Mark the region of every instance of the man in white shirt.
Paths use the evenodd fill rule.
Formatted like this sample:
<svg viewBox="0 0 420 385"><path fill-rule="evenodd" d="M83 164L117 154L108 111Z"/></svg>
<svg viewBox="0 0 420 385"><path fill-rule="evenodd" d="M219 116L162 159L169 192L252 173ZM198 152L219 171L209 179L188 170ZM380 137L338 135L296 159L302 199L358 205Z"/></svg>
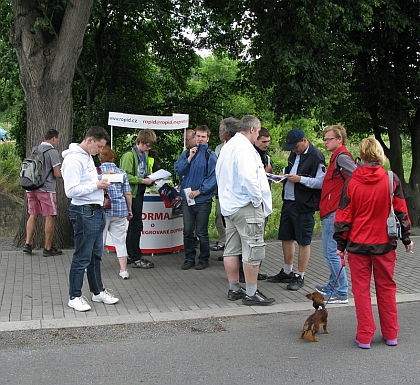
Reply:
<svg viewBox="0 0 420 385"><path fill-rule="evenodd" d="M265 219L272 211L272 204L271 193L265 171L259 156L253 145L258 137L261 126L260 120L251 115L247 115L242 118L237 134L223 146L216 165L216 175L219 192L219 200L222 214L225 218L226 224L226 242L224 254L224 264L229 284L228 299L233 300L242 299L242 304L250 306L266 306L275 304L275 299L265 297L257 288L257 279L261 260L265 257L264 226ZM242 257L246 284L246 290L239 285L239 270L241 253Z"/></svg>
<svg viewBox="0 0 420 385"><path fill-rule="evenodd" d="M74 231L74 251L69 276L69 298L68 306L77 311L87 311L92 308L82 293L85 271L86 273L93 302L102 302L109 305L116 303L120 300L109 293L102 282L101 269L101 264L103 249L103 231L106 222L103 209L104 195L104 190L111 186L104 173L100 179L92 156L100 154L110 137L104 128L97 126L92 126L88 130L83 141L79 144L71 143L68 149L62 153L64 159L62 169L65 193L71 200L69 207L69 215Z"/></svg>

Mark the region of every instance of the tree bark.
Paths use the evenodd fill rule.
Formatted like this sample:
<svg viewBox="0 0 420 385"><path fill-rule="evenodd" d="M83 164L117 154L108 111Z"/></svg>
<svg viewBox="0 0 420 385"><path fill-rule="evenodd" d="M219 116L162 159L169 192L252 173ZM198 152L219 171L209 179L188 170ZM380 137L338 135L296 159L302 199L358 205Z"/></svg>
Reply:
<svg viewBox="0 0 420 385"><path fill-rule="evenodd" d="M61 153L71 141L73 132L73 110L72 87L76 64L82 49L83 38L94 0L72 0L63 11L51 9L50 27L54 28L54 34L35 27L35 23L44 16L38 9L38 2L30 0L12 0L13 11L15 19L11 31L10 39L16 51L19 63L20 81L26 96L27 108L26 152L29 153L31 149L42 141L45 133L48 129L56 129L60 134L57 150ZM68 215L68 200L64 193L62 180L57 180L57 193L58 211L53 242L55 247L69 247L73 245L72 230ZM37 227L33 241L33 247L43 247L44 243L43 220L38 220ZM14 242L16 246L21 246L24 241L25 230L23 220ZM26 206L24 218L27 218Z"/></svg>
<svg viewBox="0 0 420 385"><path fill-rule="evenodd" d="M417 111L416 115L411 126L410 125L411 142L412 164L409 183L404 190L412 224L415 226L420 226L420 111Z"/></svg>

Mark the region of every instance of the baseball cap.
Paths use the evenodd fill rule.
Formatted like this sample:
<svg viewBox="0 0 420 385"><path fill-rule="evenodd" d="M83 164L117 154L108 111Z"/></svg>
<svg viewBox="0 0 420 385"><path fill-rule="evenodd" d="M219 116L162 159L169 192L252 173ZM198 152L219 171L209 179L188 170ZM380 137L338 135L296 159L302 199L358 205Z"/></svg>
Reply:
<svg viewBox="0 0 420 385"><path fill-rule="evenodd" d="M286 137L286 143L283 148L284 150L289 151L293 150L297 145L305 136L304 132L302 130L298 129L295 128L288 132L288 133Z"/></svg>

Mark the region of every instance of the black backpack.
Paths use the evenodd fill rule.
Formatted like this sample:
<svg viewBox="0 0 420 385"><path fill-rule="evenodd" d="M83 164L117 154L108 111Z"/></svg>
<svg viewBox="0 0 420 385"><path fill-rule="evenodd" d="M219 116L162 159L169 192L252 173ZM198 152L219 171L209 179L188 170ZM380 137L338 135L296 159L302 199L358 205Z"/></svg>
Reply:
<svg viewBox="0 0 420 385"><path fill-rule="evenodd" d="M44 184L49 174L51 173L52 169L51 169L44 179L45 159L45 153L54 147L48 146L39 146L33 148L31 153L23 162L20 169L19 178L19 182L20 186L26 190L31 191L41 188Z"/></svg>

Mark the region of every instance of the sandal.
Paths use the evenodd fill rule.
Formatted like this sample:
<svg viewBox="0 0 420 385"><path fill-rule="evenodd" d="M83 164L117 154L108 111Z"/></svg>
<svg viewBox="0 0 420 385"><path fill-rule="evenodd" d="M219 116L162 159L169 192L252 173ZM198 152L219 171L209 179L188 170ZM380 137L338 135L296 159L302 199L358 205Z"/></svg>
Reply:
<svg viewBox="0 0 420 385"><path fill-rule="evenodd" d="M217 251L219 251L224 250L225 246L222 244L218 242L216 242L216 243L212 248L212 250Z"/></svg>
<svg viewBox="0 0 420 385"><path fill-rule="evenodd" d="M135 261L131 263L131 267L134 268L140 268L147 269L154 268L154 266L153 262L146 260L148 259L142 258L140 259Z"/></svg>

